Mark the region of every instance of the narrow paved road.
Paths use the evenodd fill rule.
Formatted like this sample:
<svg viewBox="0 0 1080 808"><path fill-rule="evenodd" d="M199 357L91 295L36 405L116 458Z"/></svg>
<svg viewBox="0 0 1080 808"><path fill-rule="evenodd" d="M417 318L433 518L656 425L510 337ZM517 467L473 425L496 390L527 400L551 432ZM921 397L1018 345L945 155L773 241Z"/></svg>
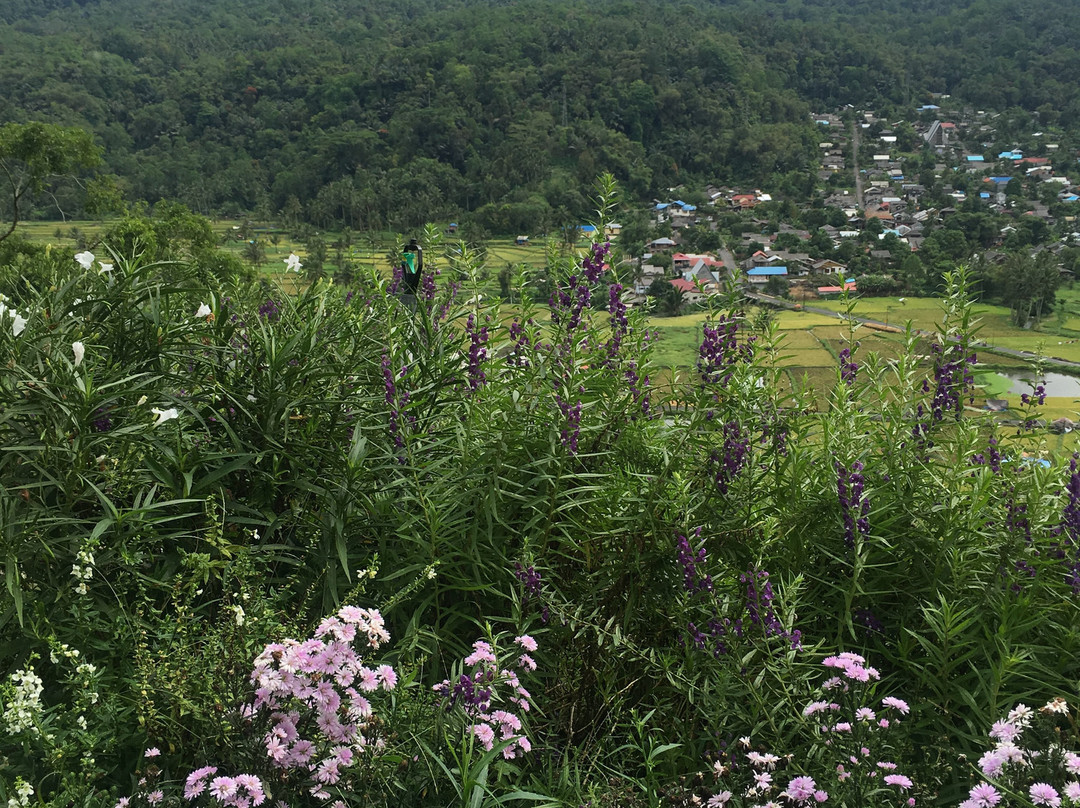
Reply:
<svg viewBox="0 0 1080 808"><path fill-rule="evenodd" d="M852 164L854 175L857 205L860 210L864 210L863 189L863 185L858 162L858 156L860 144L860 139L859 135L860 129L859 123L857 117L853 119L852 128Z"/></svg>
<svg viewBox="0 0 1080 808"><path fill-rule="evenodd" d="M721 245L717 252L721 260L730 273L737 276L739 273L739 269L735 257L725 246Z"/></svg>
<svg viewBox="0 0 1080 808"><path fill-rule="evenodd" d="M974 344L979 348L990 352L1031 362L1039 358L1032 352L990 345L983 341L978 341ZM793 309L796 303L786 300L754 292L748 291L744 293L747 298L763 304L782 308ZM1045 366L1069 371L1080 376L1080 363L1055 357L1043 357ZM904 331L896 325L890 325L875 319L851 315L851 320L893 332ZM838 319L848 319L844 313L818 307L803 305L803 311L832 317ZM934 337L935 332L915 328L915 333L924 337Z"/></svg>

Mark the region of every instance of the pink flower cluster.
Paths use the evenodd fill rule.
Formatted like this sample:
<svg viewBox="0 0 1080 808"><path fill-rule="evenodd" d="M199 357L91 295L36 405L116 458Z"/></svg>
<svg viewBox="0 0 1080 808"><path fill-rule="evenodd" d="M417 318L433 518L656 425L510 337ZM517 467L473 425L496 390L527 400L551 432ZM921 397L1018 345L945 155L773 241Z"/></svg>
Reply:
<svg viewBox="0 0 1080 808"><path fill-rule="evenodd" d="M192 772L186 779L184 794L185 799L193 800L205 792L219 804L236 808L248 808L261 805L265 800L264 786L258 777L248 774L241 774L234 777L221 776L213 777L218 771L216 767L206 766Z"/></svg>
<svg viewBox="0 0 1080 808"><path fill-rule="evenodd" d="M1024 748L1019 745L1025 730L1031 726L1035 713L1031 708L1019 703L1005 718L994 723L989 732L994 747L980 757L979 766L984 776L991 780L1005 780L1009 787L1006 791L1022 791L1026 784L1031 805L1060 808L1063 796L1073 805L1080 805L1080 780L1075 779L1064 784L1062 791L1045 781L1026 783L1029 779L1034 780L1040 774L1049 775L1049 779L1058 779L1063 773L1076 778L1080 777L1080 755L1053 745L1045 750ZM959 808L993 808L1003 801L1004 796L995 783L981 782L970 789L968 799L961 802ZM1056 698L1038 711L1052 721L1055 715L1063 715L1070 719L1068 706L1062 698Z"/></svg>
<svg viewBox="0 0 1080 808"><path fill-rule="evenodd" d="M880 675L876 669L865 665L865 658L852 652L845 652L835 656L826 657L822 662L825 667L839 669L845 678L858 682L866 682L879 679Z"/></svg>
<svg viewBox="0 0 1080 808"><path fill-rule="evenodd" d="M266 800L265 788L259 777L251 774L239 774L234 777L222 776L213 777L219 772L216 766L205 766L190 773L186 779L183 797L192 802L205 793L210 799L211 804L231 808L254 808L263 804ZM158 806L164 799L164 790L154 788L153 784L161 774L161 769L151 765L139 781L140 789L133 796L120 798L113 808L131 808L133 799L138 805L141 799L151 806ZM160 756L160 751L152 747L143 756L151 759Z"/></svg>
<svg viewBox="0 0 1080 808"><path fill-rule="evenodd" d="M367 667L354 646L359 639L371 650L390 640L379 611L346 605L334 616L323 619L312 638L302 642L291 640L268 645L255 661L251 680L256 689L254 701L243 710L249 719L268 712L272 726L264 737L266 753L275 767L306 773L310 793L318 799L329 800L327 787L338 784L359 753L378 741L364 734L372 726L373 708L365 694L394 689L398 676L390 666Z"/></svg>
<svg viewBox="0 0 1080 808"><path fill-rule="evenodd" d="M1007 765L1015 763L1022 766L1028 762L1027 753L1017 745L1024 730L1030 725L1033 713L1026 705L1020 704L1010 712L1006 719L997 721L992 726L988 736L995 742L994 748L984 754L979 761L980 768L986 777L998 777L1003 774Z"/></svg>
<svg viewBox="0 0 1080 808"><path fill-rule="evenodd" d="M718 780L732 774L752 775L752 781L745 778L740 791L729 782L705 801L706 808L727 808L735 793L753 799L742 802L752 808L779 808L786 805L807 808L827 802L863 805L867 796L884 792L883 785L905 792L914 787L913 780L898 772L896 763L878 758L871 748L883 742L881 730L888 728L897 715L906 715L911 711L907 702L892 696L882 698L880 708L875 709L851 702L866 694L859 685L880 679L880 674L860 655L848 652L823 659L824 667L841 674L829 678L822 685L822 691L835 691L836 702L829 697L808 703L802 711L804 717L820 727L820 738L827 756L813 759L823 765L830 757L837 762L822 770L832 783L826 791L808 774L792 775L782 790L773 773L779 764L792 764L793 755L779 756L751 750L751 737L739 738L739 744L747 749L746 757L749 767L737 765L734 754L724 756L714 764L713 770ZM904 795L908 808L915 806L915 798ZM854 720L836 721L840 716L851 716Z"/></svg>
<svg viewBox="0 0 1080 808"><path fill-rule="evenodd" d="M780 795L797 804L806 804L812 800L817 803L824 803L828 798L828 794L824 790L818 789L813 778L808 776L799 776L792 779L785 790Z"/></svg>
<svg viewBox="0 0 1080 808"><path fill-rule="evenodd" d="M531 750L531 743L524 731L522 722L516 714L500 709L492 710L491 705L497 700L499 687L511 690L507 700L523 712L529 712L531 695L520 683L519 671L536 671L536 662L526 653L522 653L507 669L500 666L496 651L490 642L479 640L473 644L473 652L462 661L472 670L471 674L463 674L456 684L446 680L432 688L443 697L447 707L460 706L471 723L467 730L488 752L498 743L505 743L502 752L504 758L512 759ZM523 651L535 652L538 646L534 638L528 635L516 637L514 642Z"/></svg>
<svg viewBox="0 0 1080 808"><path fill-rule="evenodd" d="M773 773L779 763L787 761L774 754L751 750L746 753L746 758L751 766L752 781L747 784L744 794L748 797L766 797L778 787L774 782ZM804 805L827 802L829 795L825 790L819 788L812 777L800 775L791 778L786 788L778 793L787 800L787 804ZM720 808L727 805L733 796L732 790L721 790L709 798L706 804L709 808ZM714 772L719 778L729 773L729 766L722 760L718 760L713 767ZM765 806L778 804L770 801ZM749 746L749 737L745 741Z"/></svg>

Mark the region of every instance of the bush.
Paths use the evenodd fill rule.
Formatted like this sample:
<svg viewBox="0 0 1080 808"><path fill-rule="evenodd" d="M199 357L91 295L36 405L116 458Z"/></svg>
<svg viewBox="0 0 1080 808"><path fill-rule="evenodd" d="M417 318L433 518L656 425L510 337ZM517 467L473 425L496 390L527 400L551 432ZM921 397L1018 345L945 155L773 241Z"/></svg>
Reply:
<svg viewBox="0 0 1080 808"><path fill-rule="evenodd" d="M194 781L276 799L302 786L313 772L267 767L265 719L289 736L288 714L251 689L251 660L284 637L309 637L309 651L322 654L346 603L382 611L392 641L356 664L398 676L379 716L376 756L321 715L319 754L366 761L350 788L366 804L464 804L485 799L650 804L702 796L701 768L749 737L758 756L783 749L801 762L792 775L817 778L824 751L804 720L822 658L871 658L879 670L853 710L900 691L910 704L893 760L930 800L963 800L986 726L1010 704L1070 693L1076 682L1080 474L1075 463L1027 464L1021 452L1038 448L1035 434L1002 435L993 421L967 412L974 326L963 269L948 275L947 317L924 363L913 334L895 362L864 354L850 331L824 411L775 367L776 323L745 319L738 298L710 299L695 369L661 380L649 357L654 336L641 309L628 310L603 243L578 256L548 254L549 307L530 302L523 271L512 308L479 296L478 263L470 250L442 255L430 229L423 238L428 270L414 302L391 294L392 281L373 272L352 290L318 282L296 297L224 279L189 261L23 251L0 270L0 447L0 535L4 552L2 797L60 806L134 795L152 806L211 761L222 770ZM529 702L527 755L512 721L495 717L496 702L448 716L432 688L462 677ZM498 653L498 634L537 638L535 686ZM288 697L308 705L351 683L312 676ZM496 660L465 660L480 635ZM296 677L271 650L263 667ZM591 306L605 278L608 311Z"/></svg>

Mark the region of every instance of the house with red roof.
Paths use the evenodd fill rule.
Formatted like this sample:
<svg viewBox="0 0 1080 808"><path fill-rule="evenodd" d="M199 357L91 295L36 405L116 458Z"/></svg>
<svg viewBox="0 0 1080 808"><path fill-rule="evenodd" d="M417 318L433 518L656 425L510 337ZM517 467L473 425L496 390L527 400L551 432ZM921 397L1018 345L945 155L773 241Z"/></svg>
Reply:
<svg viewBox="0 0 1080 808"><path fill-rule="evenodd" d="M853 280L847 280L843 287L839 286L825 286L817 287L817 292L820 296L827 297L833 295L837 295L844 291L854 292L857 291L856 282Z"/></svg>
<svg viewBox="0 0 1080 808"><path fill-rule="evenodd" d="M684 301L688 303L697 303L704 299L707 294L703 287L700 290L697 284L682 278L676 278L669 281L671 285L681 292L682 292Z"/></svg>

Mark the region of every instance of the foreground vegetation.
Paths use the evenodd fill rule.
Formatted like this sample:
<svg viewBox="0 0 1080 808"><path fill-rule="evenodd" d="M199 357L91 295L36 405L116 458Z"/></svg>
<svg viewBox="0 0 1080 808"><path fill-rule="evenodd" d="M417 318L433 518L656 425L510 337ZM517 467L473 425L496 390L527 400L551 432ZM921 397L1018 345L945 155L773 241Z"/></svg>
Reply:
<svg viewBox="0 0 1080 808"><path fill-rule="evenodd" d="M1035 767L976 765L991 726L1021 702L1037 706L1077 696L1080 469L1066 457L1049 466L1023 460L1043 439L1025 429L1005 435L990 417L960 417L971 391L974 321L963 268L952 274L936 340L880 356L844 334L826 409L774 367L777 321L744 316L734 299L708 313L694 368L655 390L654 335L641 311L625 311L615 282L603 315L589 306L607 255L601 244L570 260L551 250L546 271L558 282L543 328L518 272L519 305L476 296L479 267L467 249L442 250L435 229L424 235L430 273L411 305L393 279L376 270L347 288L318 281L297 291L233 280L235 264L202 244L197 230L129 220L114 255L9 244L0 273L5 303L0 318L0 535L5 566L0 796L20 805L258 804L270 798L294 805L675 804L801 804L816 798L838 805L957 804L983 777L1018 805L1069 792L1073 761L1044 739L1076 744L1068 706L1031 717L1022 710L996 726ZM1033 389L1024 418L1040 416L1040 395Z"/></svg>

